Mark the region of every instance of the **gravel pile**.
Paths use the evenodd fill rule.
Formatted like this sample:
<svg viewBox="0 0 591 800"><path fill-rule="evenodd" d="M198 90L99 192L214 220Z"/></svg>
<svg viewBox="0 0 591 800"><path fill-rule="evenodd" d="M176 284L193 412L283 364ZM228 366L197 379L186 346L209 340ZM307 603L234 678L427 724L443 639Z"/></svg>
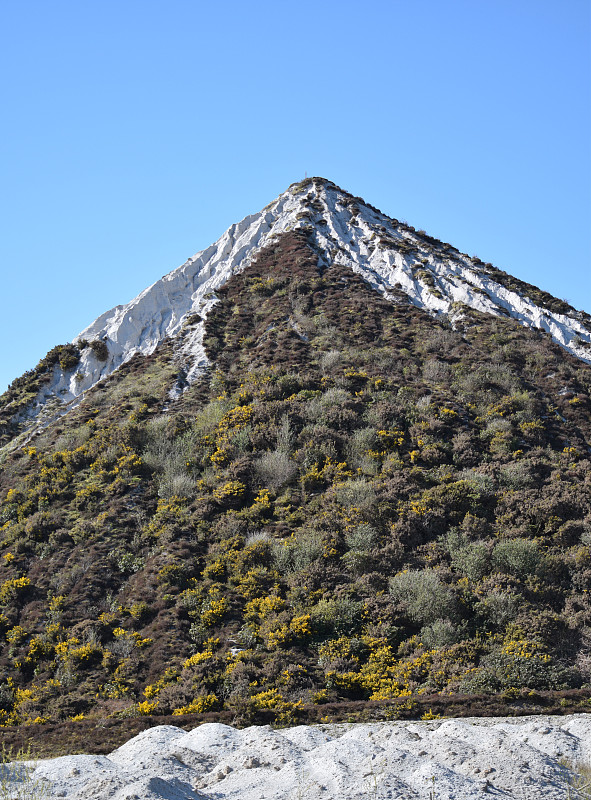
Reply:
<svg viewBox="0 0 591 800"><path fill-rule="evenodd" d="M566 765L591 764L591 714L560 717L542 716L515 718L448 719L425 722L388 722L295 727L278 730L255 726L240 730L221 724L205 724L187 733L173 726L160 726L141 733L107 756L73 755L38 763L32 779L47 781L47 796L81 800L368 800L411 800L418 798L445 800L464 800L490 797L523 800L560 800L577 797L576 778Z"/></svg>

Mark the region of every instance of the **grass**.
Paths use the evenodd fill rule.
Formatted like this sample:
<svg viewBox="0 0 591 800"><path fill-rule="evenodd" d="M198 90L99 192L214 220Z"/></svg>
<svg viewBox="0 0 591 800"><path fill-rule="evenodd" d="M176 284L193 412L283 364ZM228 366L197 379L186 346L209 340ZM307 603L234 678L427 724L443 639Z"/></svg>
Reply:
<svg viewBox="0 0 591 800"><path fill-rule="evenodd" d="M565 771L565 786L568 800L591 800L591 765L581 763L574 765L568 763L564 763Z"/></svg>
<svg viewBox="0 0 591 800"><path fill-rule="evenodd" d="M31 753L30 747L26 750L22 748L14 750L3 745L0 754L0 800L45 800L50 797L49 789L47 783L33 777L36 765Z"/></svg>
<svg viewBox="0 0 591 800"><path fill-rule="evenodd" d="M380 784L384 776L384 772L387 764L386 759L382 759L379 763L375 764L370 759L369 766L369 770L365 775L368 779L366 786L367 797L373 800L377 800L380 792Z"/></svg>

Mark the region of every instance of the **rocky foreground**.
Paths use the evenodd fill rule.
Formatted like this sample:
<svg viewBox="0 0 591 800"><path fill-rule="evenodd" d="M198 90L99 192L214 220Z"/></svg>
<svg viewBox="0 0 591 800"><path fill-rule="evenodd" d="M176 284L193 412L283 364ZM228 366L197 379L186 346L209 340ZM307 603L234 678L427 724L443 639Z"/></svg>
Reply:
<svg viewBox="0 0 591 800"><path fill-rule="evenodd" d="M218 723L204 724L188 733L171 725L148 729L107 756L75 755L39 762L30 778L33 797L60 797L75 800L214 800L336 800L436 798L440 800L465 800L483 797L558 800L587 796L577 770L591 764L591 713L563 717L477 718L294 727L280 730L257 726L240 730Z"/></svg>

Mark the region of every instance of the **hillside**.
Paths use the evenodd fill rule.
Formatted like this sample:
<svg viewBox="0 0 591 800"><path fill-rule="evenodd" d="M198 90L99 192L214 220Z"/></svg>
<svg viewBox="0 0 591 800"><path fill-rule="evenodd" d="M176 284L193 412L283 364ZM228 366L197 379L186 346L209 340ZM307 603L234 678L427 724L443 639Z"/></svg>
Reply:
<svg viewBox="0 0 591 800"><path fill-rule="evenodd" d="M48 362L12 385L0 411L4 444L0 482L0 726L59 721L220 712L236 721L297 719L307 709L350 703L397 700L398 714L411 713L424 695L460 700L494 694L500 701L540 702L546 691L579 690L580 703L591 695L591 470L591 367L541 330L528 327L516 316L462 306L455 317L423 307L403 286L382 291L344 255L329 258L310 224L277 233L217 287L204 315L186 309L178 326L144 351L131 352L78 395L68 396L69 411L54 404L33 429L22 415L43 385L61 385L85 356L85 369L113 358L112 336L101 353L97 328L88 340L53 351ZM544 300L548 318L562 314L550 300Z"/></svg>
<svg viewBox="0 0 591 800"><path fill-rule="evenodd" d="M216 291L285 233L299 231L306 234L323 267L338 264L355 272L386 299L394 300L401 295L417 307L455 323L472 310L512 318L523 325L546 332L569 353L591 363L591 316L475 257L471 257L397 219L388 218L377 209L322 178L312 178L292 186L261 211L231 226L219 240L158 280L130 302L107 311L80 333L73 343L53 348L36 368L14 381L0 401L0 446L21 433L14 445L24 445L33 434L77 405L86 392L135 355L151 355L168 337L174 344L178 375L170 390L174 398L199 377L208 365L204 343L206 317L217 302Z"/></svg>

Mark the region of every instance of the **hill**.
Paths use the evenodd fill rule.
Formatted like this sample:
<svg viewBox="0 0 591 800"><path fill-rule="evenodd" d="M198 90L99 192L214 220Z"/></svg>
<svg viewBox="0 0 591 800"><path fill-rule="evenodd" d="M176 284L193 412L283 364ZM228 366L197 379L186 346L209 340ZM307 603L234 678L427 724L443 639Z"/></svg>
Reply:
<svg viewBox="0 0 591 800"><path fill-rule="evenodd" d="M91 337L56 349L2 397L3 448L0 481L0 726L74 720L123 719L218 712L221 719L287 721L327 713L339 703L395 703L396 715L413 714L424 696L468 704L476 697L543 706L554 691L583 704L591 694L591 470L591 369L584 357L587 317L538 292L486 266L487 274L522 292L520 305L452 308L442 256L409 286L385 284L366 254L354 263L338 249L329 258L318 219L291 228L285 220L236 267L209 275L216 292L199 295L207 314L183 300L173 326L161 325L156 335L116 339L127 320L120 308L91 326ZM450 247L407 230L399 241L384 231L381 248L405 260L408 235L437 252ZM548 331L522 323L529 306L548 321ZM380 214L364 205L356 219ZM420 302L431 296L446 309Z"/></svg>

